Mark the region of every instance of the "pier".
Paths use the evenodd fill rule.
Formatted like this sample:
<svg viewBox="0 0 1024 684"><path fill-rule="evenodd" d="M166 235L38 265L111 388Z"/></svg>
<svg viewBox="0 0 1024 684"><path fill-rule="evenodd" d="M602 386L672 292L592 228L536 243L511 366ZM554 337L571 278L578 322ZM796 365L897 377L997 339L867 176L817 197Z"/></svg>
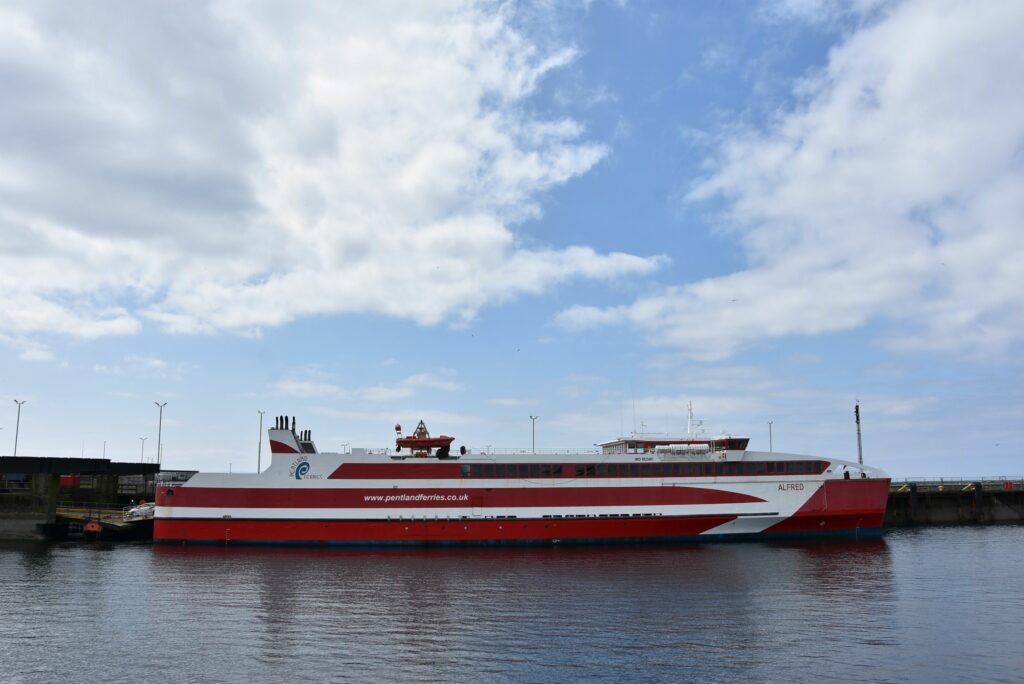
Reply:
<svg viewBox="0 0 1024 684"><path fill-rule="evenodd" d="M117 463L105 459L20 457L0 457L0 539L44 539L65 536L75 520L73 510L70 515L58 515L58 503L63 500L76 502L77 511L96 510L96 517L85 520L82 528L92 519L102 529L116 532L121 528L106 523L112 512L105 519L99 509L114 507L122 518L121 508L135 499L152 495L155 476L159 469L156 463Z"/></svg>
<svg viewBox="0 0 1024 684"><path fill-rule="evenodd" d="M997 523L1024 523L1024 476L1013 477L963 478L917 478L892 482L885 520L885 527L908 527L930 525L967 525Z"/></svg>
<svg viewBox="0 0 1024 684"><path fill-rule="evenodd" d="M41 539L94 534L108 538L152 538L152 521L125 520L126 506L140 498L151 498L159 466L151 463L114 463L105 459L0 457L0 539ZM891 528L937 525L973 525L997 523L1024 523L1024 476L976 478L913 478L892 481L884 525Z"/></svg>

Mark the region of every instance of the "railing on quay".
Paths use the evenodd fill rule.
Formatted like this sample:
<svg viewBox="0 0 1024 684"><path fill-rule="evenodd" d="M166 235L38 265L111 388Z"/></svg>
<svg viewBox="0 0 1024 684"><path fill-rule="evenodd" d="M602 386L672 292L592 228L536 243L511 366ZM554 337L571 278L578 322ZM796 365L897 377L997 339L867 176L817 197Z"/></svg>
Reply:
<svg viewBox="0 0 1024 684"><path fill-rule="evenodd" d="M108 522L122 522L126 520L128 511L136 507L133 505L125 506L115 503L91 502L57 501L56 514L65 518L86 520L93 519Z"/></svg>
<svg viewBox="0 0 1024 684"><path fill-rule="evenodd" d="M982 491L1003 491L1024 490L1024 476L991 476L969 477L965 476L947 477L914 477L898 479L894 478L891 482L891 492L907 492L913 489L920 492L927 491L973 491L980 484Z"/></svg>

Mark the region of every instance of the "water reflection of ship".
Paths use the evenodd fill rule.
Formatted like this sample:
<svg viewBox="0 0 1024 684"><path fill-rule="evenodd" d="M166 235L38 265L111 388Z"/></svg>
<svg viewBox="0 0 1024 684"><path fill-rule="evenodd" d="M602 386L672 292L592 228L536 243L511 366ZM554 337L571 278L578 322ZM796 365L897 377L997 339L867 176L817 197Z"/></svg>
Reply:
<svg viewBox="0 0 1024 684"><path fill-rule="evenodd" d="M328 576L339 576L339 585L392 602L394 596L406 596L402 605L410 609L425 608L464 592L469 581L477 590L486 586L497 590L542 575L555 585L619 585L625 581L642 581L648 587L717 591L761 591L777 580L782 587L798 583L811 594L826 590L831 582L882 588L891 572L890 548L884 538L822 543L765 542L749 545L701 545L697 544L617 547L591 546L489 548L423 548L391 547L368 549L321 547L227 547L155 545L152 550L161 560L186 572L195 564L210 562L244 566L270 588L274 596L290 596L289 586L300 587Z"/></svg>
<svg viewBox="0 0 1024 684"><path fill-rule="evenodd" d="M602 650L618 653L615 662L631 662L622 652L636 648L635 658L685 658L672 667L679 673L686 666L696 679L768 679L766 645L778 644L782 654L770 657L798 664L801 657L820 657L821 644L779 645L779 634L809 634L808 624L827 625L828 634L848 634L864 642L890 632L895 604L890 553L885 540L850 543L790 545L768 543L705 545L473 548L339 548L154 546L154 572L173 574L158 579L161 585L186 587L194 602L202 604L206 595L219 602L225 575L244 583L248 613L256 618L249 631L262 660L287 668L287 663L333 643L343 647L344 662L380 661L384 672L451 674L463 667L476 673L516 671L528 680L549 680L554 659L564 680L576 668L593 667L579 660ZM702 673L700 656L731 663L731 672ZM609 678L629 679L630 670L607 671ZM755 661L742 657L748 647L761 654ZM579 635L590 635L587 649L580 649Z"/></svg>

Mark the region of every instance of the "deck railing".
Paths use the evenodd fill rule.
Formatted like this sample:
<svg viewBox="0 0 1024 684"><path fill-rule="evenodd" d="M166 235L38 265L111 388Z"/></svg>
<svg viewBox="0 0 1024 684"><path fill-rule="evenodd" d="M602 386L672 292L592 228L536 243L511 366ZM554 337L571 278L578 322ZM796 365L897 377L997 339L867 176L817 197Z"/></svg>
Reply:
<svg viewBox="0 0 1024 684"><path fill-rule="evenodd" d="M520 448L491 448L486 447L478 449L476 448L468 449L467 455L473 455L477 456L484 455L545 455L593 455L601 453L600 449L594 448L548 448L542 449Z"/></svg>

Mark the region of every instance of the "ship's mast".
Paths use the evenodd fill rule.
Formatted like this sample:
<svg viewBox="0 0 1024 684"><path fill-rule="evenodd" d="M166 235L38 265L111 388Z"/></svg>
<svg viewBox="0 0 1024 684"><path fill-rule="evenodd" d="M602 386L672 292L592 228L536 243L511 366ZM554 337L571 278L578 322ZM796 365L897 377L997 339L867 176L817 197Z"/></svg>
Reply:
<svg viewBox="0 0 1024 684"><path fill-rule="evenodd" d="M854 409L855 417L857 438L858 458L858 464L863 465L862 443L861 428L859 404L859 398L855 404L855 411Z"/></svg>

